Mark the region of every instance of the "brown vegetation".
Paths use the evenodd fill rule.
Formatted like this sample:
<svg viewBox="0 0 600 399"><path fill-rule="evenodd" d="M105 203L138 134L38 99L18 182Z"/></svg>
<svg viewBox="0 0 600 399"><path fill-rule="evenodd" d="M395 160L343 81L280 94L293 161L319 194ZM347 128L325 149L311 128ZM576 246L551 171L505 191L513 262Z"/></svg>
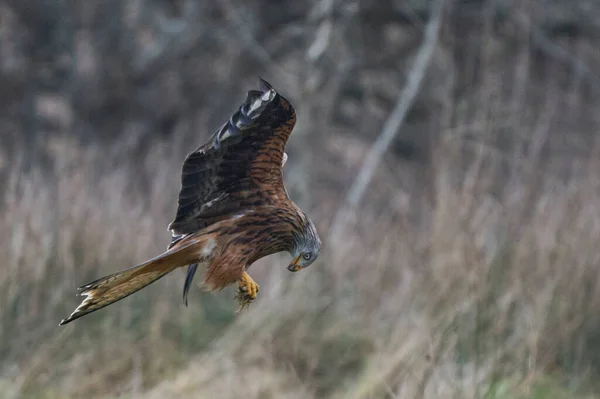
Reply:
<svg viewBox="0 0 600 399"><path fill-rule="evenodd" d="M187 308L180 302L184 273L174 273L131 297L60 329L57 323L77 305L76 286L149 258L165 250L170 237L165 228L174 215L182 159L226 119L262 75L295 104L299 120L289 146L285 177L289 193L314 219L323 237L402 88L421 39L428 8L427 2L389 2L314 1L301 6L291 0L271 7L261 1L169 2L119 1L85 2L48 1L38 8L23 0L0 3L0 230L4 232L0 244L0 397L93 397L346 398L562 398L591 395L600 374L600 251L600 184L600 98L598 46L600 12L583 0L566 7L553 1L516 2L509 7L494 1L450 1L432 63L403 127L382 160L360 206L339 240L324 243L319 261L301 273L289 274L284 256L273 256L252 266L262 291L249 310L236 315L232 290L210 295L194 289Z"/></svg>

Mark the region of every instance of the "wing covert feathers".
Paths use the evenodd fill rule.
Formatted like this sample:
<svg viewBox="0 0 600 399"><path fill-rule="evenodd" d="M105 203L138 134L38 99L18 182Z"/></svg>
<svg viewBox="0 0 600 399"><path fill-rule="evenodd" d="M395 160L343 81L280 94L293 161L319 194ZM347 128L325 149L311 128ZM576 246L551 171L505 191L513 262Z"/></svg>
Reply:
<svg viewBox="0 0 600 399"><path fill-rule="evenodd" d="M285 162L284 150L288 139L296 122L295 110L291 103L277 92L265 81L261 80L261 90L249 90L244 102L210 138L206 143L187 156L182 167L181 184L178 200L178 206L175 217L168 227L174 234L189 234L257 206L276 205L280 201L288 198L283 186L282 167Z"/></svg>

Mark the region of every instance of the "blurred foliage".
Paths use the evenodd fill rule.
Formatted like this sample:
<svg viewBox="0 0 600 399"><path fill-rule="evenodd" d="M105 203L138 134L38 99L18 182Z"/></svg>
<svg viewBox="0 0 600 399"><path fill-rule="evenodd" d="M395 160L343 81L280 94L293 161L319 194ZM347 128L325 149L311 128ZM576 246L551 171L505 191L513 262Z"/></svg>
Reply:
<svg viewBox="0 0 600 399"><path fill-rule="evenodd" d="M288 145L285 178L289 194L312 216L325 239L332 218L403 88L429 14L430 1L330 0L290 1L105 0L100 2L63 0L0 0L0 211L0 257L0 398L127 397L314 398L592 398L598 377L600 302L597 238L600 234L597 173L600 167L600 84L598 50L600 10L591 0L455 0L447 3L439 42L424 85L381 164L354 222L340 242L326 242L319 262L301 274L287 275L283 258L276 256L257 263L251 271L261 285L260 297L247 312L236 313L232 290L210 295L194 288L187 308L180 302L184 273L175 272L133 296L61 329L56 325L77 306L76 287L103 275L135 264L163 252L170 240L166 227L174 214L182 160L230 116L261 75L293 102L300 118Z"/></svg>

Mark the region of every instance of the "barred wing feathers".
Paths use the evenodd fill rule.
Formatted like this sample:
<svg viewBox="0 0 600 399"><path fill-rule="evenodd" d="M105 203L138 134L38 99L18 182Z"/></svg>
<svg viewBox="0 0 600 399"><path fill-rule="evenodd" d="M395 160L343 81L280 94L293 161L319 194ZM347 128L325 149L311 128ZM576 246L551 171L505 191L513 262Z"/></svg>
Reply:
<svg viewBox="0 0 600 399"><path fill-rule="evenodd" d="M296 121L295 111L290 102L278 93L265 81L261 79L261 90L252 90L247 93L246 100L227 122L214 133L207 143L188 155L182 167L181 187L176 215L168 228L174 236L192 233L224 219L245 213L249 209L266 205L275 205L288 199L286 191L283 185L282 170L285 146Z"/></svg>

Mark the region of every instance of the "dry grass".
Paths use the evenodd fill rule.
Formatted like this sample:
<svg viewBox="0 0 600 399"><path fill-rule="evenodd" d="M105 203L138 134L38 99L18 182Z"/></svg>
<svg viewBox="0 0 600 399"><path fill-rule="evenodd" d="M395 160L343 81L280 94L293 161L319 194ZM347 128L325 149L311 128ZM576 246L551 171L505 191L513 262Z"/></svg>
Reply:
<svg viewBox="0 0 600 399"><path fill-rule="evenodd" d="M359 218L360 230L329 249L318 270L311 270L302 281L293 283L284 293L269 294L256 309L237 320L209 351L192 362L182 373L151 391L151 398L200 396L230 398L246 395L251 397L416 398L572 397L585 386L586 376L597 375L597 348L593 345L600 320L595 311L600 301L598 258L593 246L600 232L600 211L594 186L597 159L588 165L590 173L563 184L536 173L551 188L532 198L529 185L515 187L505 199L494 198L484 187L492 172L470 169L467 176L480 175L475 181L467 177L459 186L446 185L451 161L438 169L436 192L438 196L427 228L417 230L404 220L390 220L389 213L366 211ZM458 148L444 147L444 161L450 161ZM569 378L570 384L562 385L561 378Z"/></svg>
<svg viewBox="0 0 600 399"><path fill-rule="evenodd" d="M16 140L10 151L0 148L0 231L5 232L0 244L0 398L138 398L366 398L477 398L502 399L597 398L600 357L600 279L598 241L600 234L600 154L598 98L581 77L549 56L534 58L527 32L508 33L514 26L509 21L496 32L486 26L463 38L460 24L444 33L429 80L406 124L406 132L431 138L433 153L411 163L389 153L379 169L360 210L339 241L326 241L319 262L301 273L288 274L284 256L273 256L252 266L252 274L261 285L260 297L247 312L236 314L232 291L209 295L193 289L188 309L181 304L182 273L175 272L135 295L60 329L57 323L77 306L76 287L97 277L136 264L165 250L169 237L166 227L173 215L181 162L186 152L204 139L193 130L210 125L225 101L184 117L170 139L147 139L135 123L123 124L125 132L112 142L78 142L68 134L55 134L39 148L52 167L39 160L30 165L30 148ZM323 237L341 199L389 107L379 98L398 91L400 63L361 71L355 83L365 95L341 97L342 78L302 93L301 84L288 83L300 117L285 173L289 191L315 220ZM328 49L333 55L354 41L344 38ZM305 66L294 52L286 62L300 68ZM348 125L333 123L336 112L345 113ZM591 51L584 39L577 47L584 56ZM206 61L198 50L199 65Z"/></svg>
<svg viewBox="0 0 600 399"><path fill-rule="evenodd" d="M388 209L364 208L342 242L328 243L318 265L294 277L284 272L280 256L253 266L264 291L251 310L234 317L230 294L196 296L188 309L180 305L181 274L174 274L134 296L65 329L56 324L75 305L74 288L85 281L154 255L164 247L171 195L175 190L169 176L179 172L163 144L157 144L147 159L164 159L159 168L149 162L133 170L118 167L113 173L95 173L105 151L70 147L74 143L52 143L66 164L59 175L44 176L42 172L11 176L2 214L3 231L14 231L1 247L6 267L2 277L2 348L6 375L15 374L5 397L43 391L37 397L75 397L122 393L136 395L166 379L143 397L266 397L400 398L489 397L502 387L523 391L550 373L578 382L596 374L600 350L597 344L600 298L597 245L600 229L597 172L600 158L596 155L582 162L577 175L564 182L531 167L540 160L523 158L515 174L522 183L503 181L505 196L496 194L501 161L493 162L486 147L471 152L472 164L463 174L455 166L466 151L460 140L443 143L436 156L433 205L423 205L425 198L409 197ZM149 198L130 186L142 172L149 176ZM412 219L414 209L431 206L427 216L417 224ZM325 212L315 206L311 212L326 233ZM383 172L379 180L392 179Z"/></svg>

